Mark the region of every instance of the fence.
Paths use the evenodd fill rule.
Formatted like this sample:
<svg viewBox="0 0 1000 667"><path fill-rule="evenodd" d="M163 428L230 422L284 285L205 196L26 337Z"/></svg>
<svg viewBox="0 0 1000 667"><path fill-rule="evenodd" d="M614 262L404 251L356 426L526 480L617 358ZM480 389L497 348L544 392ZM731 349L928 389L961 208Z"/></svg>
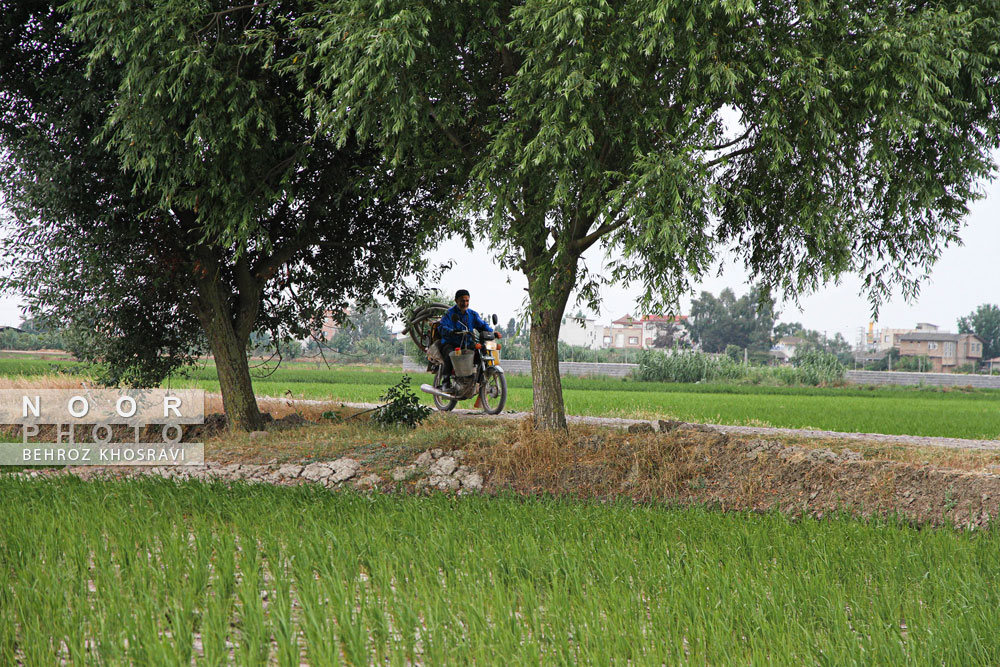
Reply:
<svg viewBox="0 0 1000 667"><path fill-rule="evenodd" d="M885 371L855 371L847 370L844 379L849 383L863 385L918 385L941 386L970 386L976 388L1000 388L1000 376L990 376L966 374L932 373ZM568 362L560 362L560 375L581 377L598 376L622 378L628 375L634 370L638 368L636 364ZM530 374L530 360L502 360L501 365L507 374ZM420 364L410 357L403 356L403 372L426 372L426 366Z"/></svg>
<svg viewBox="0 0 1000 667"><path fill-rule="evenodd" d="M906 372L890 371L847 371L845 375L846 381L856 384L869 385L920 385L943 386L970 386L976 388L1000 388L1000 376L994 376L963 374Z"/></svg>
<svg viewBox="0 0 1000 667"><path fill-rule="evenodd" d="M634 370L638 368L638 364L605 363L571 362L560 362L560 374L566 376L586 377L591 376L600 376L621 378L626 376ZM530 360L513 360L501 359L501 366L507 374L531 374ZM403 372L426 372L426 366L407 356L403 356Z"/></svg>

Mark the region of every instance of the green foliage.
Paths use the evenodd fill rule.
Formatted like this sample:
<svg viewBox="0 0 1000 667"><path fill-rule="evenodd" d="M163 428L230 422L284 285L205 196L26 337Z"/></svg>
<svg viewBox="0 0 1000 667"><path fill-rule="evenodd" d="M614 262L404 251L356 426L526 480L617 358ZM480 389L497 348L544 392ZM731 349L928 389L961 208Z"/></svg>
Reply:
<svg viewBox="0 0 1000 667"><path fill-rule="evenodd" d="M738 349L742 360L742 349L747 348L752 352L767 352L771 347L771 337L775 316L772 305L766 301L766 295L756 290L738 298L730 288L722 289L718 298L706 291L692 300L691 312L687 322L693 340L699 344L702 351L710 353L725 353L730 345Z"/></svg>
<svg viewBox="0 0 1000 667"><path fill-rule="evenodd" d="M640 354L636 378L648 382L678 382L683 383L706 382L730 382L747 384L802 385L832 385L843 381L845 369L832 354L816 351L806 352L802 361L794 367L755 366L742 363L742 354L737 360L728 355L713 355L697 352L683 352L671 354L647 349Z"/></svg>
<svg viewBox="0 0 1000 667"><path fill-rule="evenodd" d="M931 372L933 369L933 363L927 355L914 355L912 356L900 356L897 361L893 364L892 369L894 371L925 372Z"/></svg>
<svg viewBox="0 0 1000 667"><path fill-rule="evenodd" d="M864 370L884 371L889 370L890 365L894 371L899 366L900 353L898 347L891 347L882 358L865 365Z"/></svg>
<svg viewBox="0 0 1000 667"><path fill-rule="evenodd" d="M843 382L846 369L835 354L817 349L808 349L801 353L797 352L793 359L794 365L800 374L800 382L809 385L824 385L837 384Z"/></svg>
<svg viewBox="0 0 1000 667"><path fill-rule="evenodd" d="M1000 553L1000 532L994 529L968 534L948 528L915 527L890 519L855 520L838 514L792 521L778 513L730 512L627 502L584 502L546 497L413 497L407 494L330 493L317 484L296 486L184 483L151 479L81 484L73 478L42 483L0 478L4 603L0 608L0 661L6 664L98 660L124 664L189 664L194 654L194 628L199 628L205 663L267 662L267 650L276 664L495 664L499 654L510 664L684 664L692 661L720 664L808 664L996 664L1000 659L1000 597L993 582ZM154 546L136 558L137 544Z"/></svg>
<svg viewBox="0 0 1000 667"><path fill-rule="evenodd" d="M1000 356L1000 306L993 304L982 304L973 312L966 316L959 318L958 323L958 333L974 333L984 340L982 359L990 359Z"/></svg>
<svg viewBox="0 0 1000 667"><path fill-rule="evenodd" d="M324 129L343 139L360 136L380 143L386 159L457 179L465 208L451 222L465 229L469 217L484 216L482 231L503 266L526 273L536 342L555 352L558 323L573 289L593 308L602 282L639 283L646 312L669 311L724 248L732 249L764 292L794 297L849 271L862 274L874 307L896 286L911 295L944 246L954 242L969 202L982 196L976 181L993 173L992 150L998 147L998 54L992 43L998 28L998 2L927 4L901 10L896 0L880 0L859 13L848 0L823 3L681 2L583 2L413 3L337 0L296 21L301 51L279 58L279 65L302 76L309 104ZM606 274L589 273L579 257L599 242L613 259Z"/></svg>
<svg viewBox="0 0 1000 667"><path fill-rule="evenodd" d="M806 329L799 323L777 323L774 328L773 338L776 341L785 336L796 336L804 340L796 349L796 355L801 351L812 349L819 349L834 354L841 363L846 365L853 362L853 352L850 344L839 331L831 338L826 336L825 332Z"/></svg>
<svg viewBox="0 0 1000 667"><path fill-rule="evenodd" d="M20 331L10 328L2 328L0 332L0 349L9 350L65 349L64 333L60 331L40 333L36 332Z"/></svg>
<svg viewBox="0 0 1000 667"><path fill-rule="evenodd" d="M419 268L423 234L440 202L399 167L390 171L377 151L355 141L339 143L320 133L301 96L301 79L272 69L267 59L290 48L290 18L303 12L306 5L296 1L218 8L200 3L171 2L136 5L77 0L57 9L41 0L3 4L0 14L0 47L6 55L0 65L0 191L9 210L1 249L11 270L0 280L0 291L21 293L32 309L70 332L72 349L83 359L101 363L104 382L154 384L207 350L231 367L222 390L226 407L256 412L245 358L251 333L266 334L276 341L300 340L317 328L326 310L340 311L351 299L367 303L377 291L392 297L406 291L399 278Z"/></svg>
<svg viewBox="0 0 1000 667"><path fill-rule="evenodd" d="M418 398L410 388L411 377L405 374L397 384L390 388L379 398L380 402L386 402L386 404L377 409L372 416L371 420L381 426L403 426L409 428L414 428L430 415L433 411L430 407L420 404Z"/></svg>

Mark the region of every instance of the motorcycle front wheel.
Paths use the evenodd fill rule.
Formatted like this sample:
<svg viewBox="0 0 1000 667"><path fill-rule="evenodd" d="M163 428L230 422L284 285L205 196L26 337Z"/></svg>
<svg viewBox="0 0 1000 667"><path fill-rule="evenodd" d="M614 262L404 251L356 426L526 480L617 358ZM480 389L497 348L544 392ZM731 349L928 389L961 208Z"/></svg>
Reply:
<svg viewBox="0 0 1000 667"><path fill-rule="evenodd" d="M444 412L451 411L457 404L458 400L451 400L440 397L436 395L432 395L434 404L438 410ZM434 387L438 389L442 389L443 379L443 367L439 365L435 376Z"/></svg>
<svg viewBox="0 0 1000 667"><path fill-rule="evenodd" d="M480 401L484 410L487 414L494 415L499 414L504 408L507 398L507 385L504 373L489 367L486 372L484 380L480 387L479 394Z"/></svg>

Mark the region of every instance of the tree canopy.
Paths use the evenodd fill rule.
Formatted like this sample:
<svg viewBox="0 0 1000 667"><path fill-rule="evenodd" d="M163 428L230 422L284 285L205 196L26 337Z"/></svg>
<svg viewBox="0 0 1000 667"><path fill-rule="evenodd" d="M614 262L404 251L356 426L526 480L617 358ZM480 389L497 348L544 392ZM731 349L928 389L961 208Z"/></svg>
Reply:
<svg viewBox="0 0 1000 667"><path fill-rule="evenodd" d="M702 350L711 353L721 353L726 351L727 346L735 346L743 350L766 354L770 350L776 314L768 303L760 304L760 294L752 292L737 298L733 290L726 288L716 297L706 290L693 300L687 324L693 339L700 344Z"/></svg>
<svg viewBox="0 0 1000 667"><path fill-rule="evenodd" d="M957 323L959 333L974 333L984 340L983 359L991 359L1000 356L1000 307L994 304L982 304L969 314L960 318Z"/></svg>
<svg viewBox="0 0 1000 667"><path fill-rule="evenodd" d="M249 429L262 427L246 359L251 332L268 332L276 342L316 330L326 309L341 313L350 298L367 300L378 290L393 290L400 275L413 269L433 203L416 181L408 181L400 165L389 170L380 152L354 140L338 144L317 133L300 94L300 82L269 68L254 31L266 31L271 55L288 46L288 18L303 11L304 2L277 2L258 7L180 2L114 4L79 0L58 11L46 2L0 2L0 47L6 55L0 66L0 143L3 147L0 187L11 213L4 249L12 270L2 287L22 293L31 310L79 331L84 355L105 365L106 381L153 385L206 348L214 354L229 423Z"/></svg>
<svg viewBox="0 0 1000 667"><path fill-rule="evenodd" d="M874 308L895 284L911 295L944 246L956 240L969 202L981 195L976 182L994 171L989 151L997 147L997 0L977 3L821 0L798 2L627 0L460 2L331 0L297 23L300 51L282 65L317 83L305 95L323 128L343 141L356 136L378 141L389 160L414 159L437 173L445 163L464 177L457 192L468 214L484 217L479 233L490 242L499 261L526 274L530 296L535 419L541 428L565 428L555 349L559 323L573 289L594 306L601 281L637 282L645 288L641 304L647 312L672 312L678 296L706 271L719 251L730 248L762 289L794 296L848 271L862 274ZM588 270L580 256L596 243L613 252L607 277Z"/></svg>

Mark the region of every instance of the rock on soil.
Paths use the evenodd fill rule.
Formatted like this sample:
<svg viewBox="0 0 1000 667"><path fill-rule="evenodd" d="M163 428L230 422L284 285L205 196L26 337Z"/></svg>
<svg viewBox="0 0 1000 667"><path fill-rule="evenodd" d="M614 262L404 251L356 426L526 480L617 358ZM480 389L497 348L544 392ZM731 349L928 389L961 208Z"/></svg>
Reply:
<svg viewBox="0 0 1000 667"><path fill-rule="evenodd" d="M359 461L347 456L332 461L316 462L305 465L292 463L278 465L273 462L265 465L249 464L224 464L212 462L197 466L77 466L60 469L31 470L11 474L25 478L52 477L69 474L85 479L152 476L183 480L192 479L204 481L218 480L289 485L304 483L321 484L328 488L339 488L352 479L357 489L378 489L384 480L375 473L364 474ZM445 452L439 448L422 453L413 464L398 467L392 471L391 478L396 482L406 482L420 477L415 485L418 490L433 489L466 493L481 491L484 483L482 475L459 463L465 457L462 451Z"/></svg>

